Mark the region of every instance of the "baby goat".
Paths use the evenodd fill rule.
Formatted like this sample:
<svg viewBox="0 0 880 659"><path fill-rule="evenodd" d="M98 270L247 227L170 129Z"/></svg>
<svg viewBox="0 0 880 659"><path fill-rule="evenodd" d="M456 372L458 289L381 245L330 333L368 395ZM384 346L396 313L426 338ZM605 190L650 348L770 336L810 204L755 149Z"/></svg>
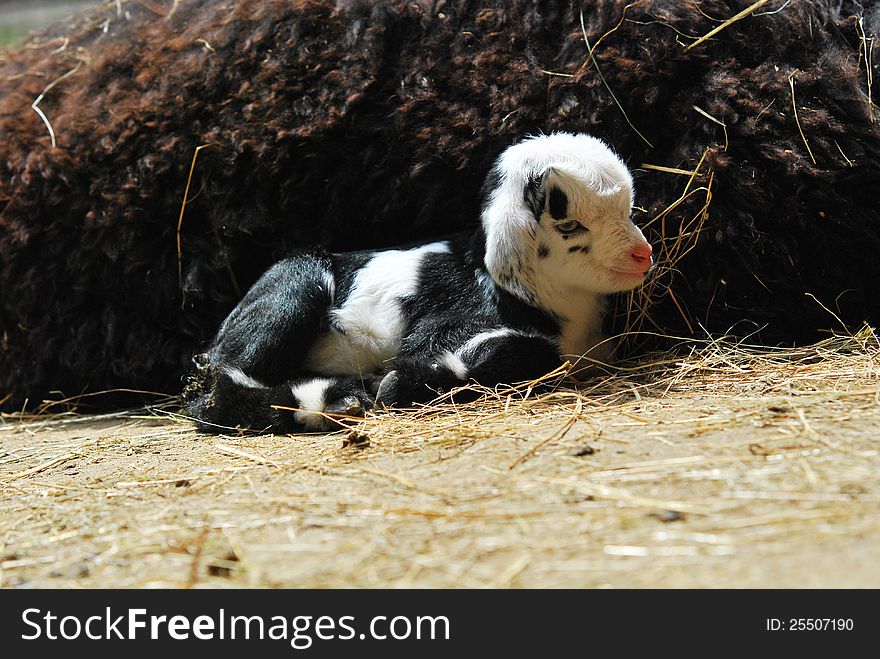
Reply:
<svg viewBox="0 0 880 659"><path fill-rule="evenodd" d="M487 178L481 225L474 234L404 248L335 254L317 250L302 251L274 265L259 279L222 324L208 352L196 358L198 369L188 388L189 410L203 432L217 432L236 426L262 431L289 432L339 428L335 416L359 415L374 404L407 405L432 399L437 393L474 380L486 386L531 380L558 367L563 357L606 359L611 352L603 349L601 330L605 294L630 290L642 283L652 265L652 248L630 218L633 195L632 178L622 161L600 140L584 134L558 133L525 139L504 151Z"/></svg>

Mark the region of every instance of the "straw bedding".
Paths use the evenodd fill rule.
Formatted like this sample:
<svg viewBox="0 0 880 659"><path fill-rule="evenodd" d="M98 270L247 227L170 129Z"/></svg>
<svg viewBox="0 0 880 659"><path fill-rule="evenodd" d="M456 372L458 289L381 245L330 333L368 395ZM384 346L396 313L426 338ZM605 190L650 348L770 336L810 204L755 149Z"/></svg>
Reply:
<svg viewBox="0 0 880 659"><path fill-rule="evenodd" d="M237 587L490 587L825 586L878 587L876 549L880 536L878 361L880 345L870 328L856 334L835 336L808 347L774 351L721 341L697 344L688 355L654 355L596 380L589 389L536 395L527 388L496 392L468 406L441 401L411 412L380 411L357 423L356 434L285 436L197 436L191 423L160 403L143 410L82 417L57 404L36 415L3 416L0 426L0 587Z"/></svg>

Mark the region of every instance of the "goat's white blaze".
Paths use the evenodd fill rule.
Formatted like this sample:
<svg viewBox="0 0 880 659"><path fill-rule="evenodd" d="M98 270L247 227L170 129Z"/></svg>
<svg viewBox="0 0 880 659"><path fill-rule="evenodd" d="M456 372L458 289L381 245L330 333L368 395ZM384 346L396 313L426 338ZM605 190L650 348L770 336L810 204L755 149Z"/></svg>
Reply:
<svg viewBox="0 0 880 659"><path fill-rule="evenodd" d="M266 387L264 384L251 377L246 374L239 368L227 365L222 368L223 373L229 377L234 383L244 387L257 389Z"/></svg>
<svg viewBox="0 0 880 659"><path fill-rule="evenodd" d="M491 339L504 337L513 334L514 330L507 328L500 328L477 333L454 351L446 351L440 357L438 362L446 367L462 380L467 380L470 366L473 366L474 359L477 355L480 345Z"/></svg>
<svg viewBox="0 0 880 659"><path fill-rule="evenodd" d="M440 357L438 362L454 373L459 379L464 380L468 378L468 368L459 355L450 351L445 351Z"/></svg>
<svg viewBox="0 0 880 659"><path fill-rule="evenodd" d="M324 288L328 295L331 301L335 299L335 280L332 272L324 271L323 274L323 282Z"/></svg>
<svg viewBox="0 0 880 659"><path fill-rule="evenodd" d="M334 329L318 339L306 357L305 367L315 372L329 374L368 374L374 372L384 363L397 355L405 326L405 320L400 307L402 299L417 293L418 277L421 264L427 255L450 252L448 242L437 242L406 250L391 250L378 253L356 274L350 294L341 306L328 312Z"/></svg>
<svg viewBox="0 0 880 659"><path fill-rule="evenodd" d="M300 411L295 412L294 417L296 421L308 430L323 430L325 423L325 417L321 414L325 409L327 402L325 398L326 391L334 381L327 378L316 378L291 386L291 391L296 399Z"/></svg>
<svg viewBox="0 0 880 659"><path fill-rule="evenodd" d="M472 360L476 353L480 345L494 338L501 338L512 335L516 332L510 328L503 327L478 333L471 338L456 350L456 355L466 362Z"/></svg>
<svg viewBox="0 0 880 659"><path fill-rule="evenodd" d="M458 377L462 379L467 379L470 368L474 366L483 344L491 340L519 334L525 336L529 335L507 327L501 327L477 333L454 351L445 351L437 361L448 368Z"/></svg>

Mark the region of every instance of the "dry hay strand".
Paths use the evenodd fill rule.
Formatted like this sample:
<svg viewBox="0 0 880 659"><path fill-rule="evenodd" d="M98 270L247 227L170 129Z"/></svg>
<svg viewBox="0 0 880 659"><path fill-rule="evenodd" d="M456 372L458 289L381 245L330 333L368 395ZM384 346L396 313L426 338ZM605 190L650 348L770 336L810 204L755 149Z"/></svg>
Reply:
<svg viewBox="0 0 880 659"><path fill-rule="evenodd" d="M859 58L858 67L864 62L866 73L866 90L867 98L866 100L868 113L872 124L875 120L874 105L872 94L873 86L873 63L872 58L875 36L869 38L864 27L864 16L859 16L855 23L856 30L859 40ZM849 159L844 156L848 163Z"/></svg>
<svg viewBox="0 0 880 659"><path fill-rule="evenodd" d="M180 289L183 290L183 266L182 243L182 229L184 216L188 200L190 188L198 157L200 152L204 149L213 145L209 144L204 144L195 148L192 158L187 178L179 215L176 231L177 263L178 267L178 284Z"/></svg>
<svg viewBox="0 0 880 659"><path fill-rule="evenodd" d="M685 48L686 51L691 49L708 40L715 35L732 24L746 17L770 1L768 0L759 0L738 13L714 28L691 44Z"/></svg>
<svg viewBox="0 0 880 659"><path fill-rule="evenodd" d="M643 231L652 233L652 242L655 247L655 263L653 273L644 285L624 297L622 345L627 351L631 350L635 340L646 331L664 333L665 328L659 327L652 318L651 310L668 298L672 301L692 336L695 332L695 322L674 291L676 278L682 275L678 264L696 247L709 216L715 172L710 168L703 173L704 162L712 149L705 149L693 169L689 170L644 163L641 168L656 171L661 174L674 174L688 177L681 194L642 226ZM676 211L694 198L703 201L694 214L681 218ZM695 185L699 181L705 181L705 185ZM725 145L726 149L727 136L725 128ZM715 123L724 124L710 117Z"/></svg>
<svg viewBox="0 0 880 659"><path fill-rule="evenodd" d="M583 10L580 11L580 24L583 37L588 53L587 60L581 68L591 61L599 78L609 93L614 103L620 111L627 123L632 129L645 143L649 148L653 148L653 144L638 130L632 122L603 74L595 57L595 49L604 38L615 31L621 26L625 19L627 10L631 7L640 3L636 2L624 7L621 18L617 25L599 38L595 47L591 46L589 40L584 22Z"/></svg>
<svg viewBox="0 0 880 659"><path fill-rule="evenodd" d="M795 120L799 133L806 148L813 165L816 165L816 160L802 128L799 117L795 97L795 77L798 71L797 68L789 74L788 78L791 94L792 108Z"/></svg>

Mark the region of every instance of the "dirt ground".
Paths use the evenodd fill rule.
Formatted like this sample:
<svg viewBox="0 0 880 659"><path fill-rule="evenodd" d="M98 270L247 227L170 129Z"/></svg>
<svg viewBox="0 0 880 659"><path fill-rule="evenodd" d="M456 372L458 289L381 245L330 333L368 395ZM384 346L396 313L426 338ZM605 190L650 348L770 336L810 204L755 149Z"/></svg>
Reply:
<svg viewBox="0 0 880 659"><path fill-rule="evenodd" d="M382 412L358 424L369 440L352 446L347 430L325 436L198 436L189 422L159 408L106 416L44 415L37 418L5 417L0 434L0 584L13 587L880 587L880 415L876 337L868 331L796 351L767 353L710 344L690 356L651 360L619 370L585 387L539 395L527 390L501 391L473 405L438 404L416 412Z"/></svg>

